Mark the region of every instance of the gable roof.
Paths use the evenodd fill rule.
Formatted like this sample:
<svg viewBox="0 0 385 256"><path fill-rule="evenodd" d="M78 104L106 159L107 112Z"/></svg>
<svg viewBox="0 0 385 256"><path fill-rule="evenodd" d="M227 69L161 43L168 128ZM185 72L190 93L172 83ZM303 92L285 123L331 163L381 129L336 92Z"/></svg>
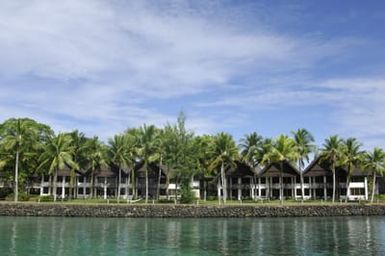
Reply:
<svg viewBox="0 0 385 256"><path fill-rule="evenodd" d="M305 177L310 176L328 176L333 174L328 161L322 161L322 157L318 156L306 167L303 174ZM336 168L336 176L345 176L347 175L347 171L345 167L340 166ZM354 167L351 174L353 176L364 176L366 175L364 171L363 171L358 167Z"/></svg>
<svg viewBox="0 0 385 256"><path fill-rule="evenodd" d="M278 177L281 175L280 172L280 163L277 163L273 162L264 167L259 174L259 177ZM296 167L294 167L291 163L287 161L283 161L283 177L293 177L300 176L300 174Z"/></svg>

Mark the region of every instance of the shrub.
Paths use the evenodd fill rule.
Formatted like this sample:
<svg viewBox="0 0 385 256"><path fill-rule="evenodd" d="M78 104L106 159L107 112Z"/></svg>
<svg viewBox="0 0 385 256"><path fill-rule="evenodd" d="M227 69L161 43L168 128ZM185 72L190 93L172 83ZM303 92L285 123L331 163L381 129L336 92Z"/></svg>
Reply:
<svg viewBox="0 0 385 256"><path fill-rule="evenodd" d="M51 195L47 195L49 196L40 196L39 199L40 202L52 202L54 199L55 198Z"/></svg>
<svg viewBox="0 0 385 256"><path fill-rule="evenodd" d="M182 186L181 189L181 197L180 202L183 204L189 204L194 202L195 198L194 194L191 188L187 185L188 186Z"/></svg>
<svg viewBox="0 0 385 256"><path fill-rule="evenodd" d="M19 193L18 196L18 201L29 201L30 197L28 194L24 193ZM5 200L9 201L13 201L14 199L14 194L12 193L10 194L8 194L5 199Z"/></svg>

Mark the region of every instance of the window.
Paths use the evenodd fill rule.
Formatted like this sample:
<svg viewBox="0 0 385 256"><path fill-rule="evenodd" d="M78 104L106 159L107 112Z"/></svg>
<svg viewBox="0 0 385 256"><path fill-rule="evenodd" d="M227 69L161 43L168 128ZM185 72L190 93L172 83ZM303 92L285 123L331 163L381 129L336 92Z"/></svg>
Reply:
<svg viewBox="0 0 385 256"><path fill-rule="evenodd" d="M261 196L266 196L266 189L261 189Z"/></svg>
<svg viewBox="0 0 385 256"><path fill-rule="evenodd" d="M267 183L266 182L266 178L265 177L261 177L260 179L260 183L263 184Z"/></svg>
<svg viewBox="0 0 385 256"><path fill-rule="evenodd" d="M279 177L273 177L272 179L272 183L279 183Z"/></svg>
<svg viewBox="0 0 385 256"><path fill-rule="evenodd" d="M317 176L316 178L315 176L315 182L318 183L323 183L323 178L325 177L321 176Z"/></svg>
<svg viewBox="0 0 385 256"><path fill-rule="evenodd" d="M78 178L78 181L82 183L84 182L84 176L83 178L82 176Z"/></svg>
<svg viewBox="0 0 385 256"><path fill-rule="evenodd" d="M49 188L47 187L43 187L43 192L44 194L48 194L49 192Z"/></svg>
<svg viewBox="0 0 385 256"><path fill-rule="evenodd" d="M283 183L286 184L290 184L291 182L291 178L289 177L283 177Z"/></svg>
<svg viewBox="0 0 385 256"><path fill-rule="evenodd" d="M309 177L304 177L304 183L309 183ZM306 194L306 193L305 192L305 194Z"/></svg>
<svg viewBox="0 0 385 256"><path fill-rule="evenodd" d="M302 196L302 192L301 189L296 189L297 196Z"/></svg>
<svg viewBox="0 0 385 256"><path fill-rule="evenodd" d="M310 189L306 189L308 188L304 189L304 194L305 196L309 196L310 194Z"/></svg>
<svg viewBox="0 0 385 256"><path fill-rule="evenodd" d="M79 188L78 191L79 194L83 194L83 190L84 192L83 188Z"/></svg>
<svg viewBox="0 0 385 256"><path fill-rule="evenodd" d="M350 191L351 191L351 195L354 196L358 196L365 195L365 191L364 188L351 188Z"/></svg>

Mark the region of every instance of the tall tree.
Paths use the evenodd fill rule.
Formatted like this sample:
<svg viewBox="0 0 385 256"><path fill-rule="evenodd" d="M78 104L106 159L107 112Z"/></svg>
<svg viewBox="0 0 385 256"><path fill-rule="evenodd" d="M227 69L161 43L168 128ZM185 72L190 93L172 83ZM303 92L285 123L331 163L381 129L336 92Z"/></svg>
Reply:
<svg viewBox="0 0 385 256"><path fill-rule="evenodd" d="M68 134L60 133L56 136L53 136L50 138L45 146L44 151L39 158L40 165L39 165L38 169L42 169L47 170L49 175L54 175L53 186L53 190L54 202L57 198L57 178L58 170L63 169L68 166L69 168L78 169L78 164L73 160L74 148L72 145L72 138Z"/></svg>
<svg viewBox="0 0 385 256"><path fill-rule="evenodd" d="M385 172L385 152L381 148L375 147L372 152L369 152L365 153L363 158L362 165L365 170L372 174L372 186L371 201L373 204L375 191L376 183L376 178L377 174L382 176Z"/></svg>
<svg viewBox="0 0 385 256"><path fill-rule="evenodd" d="M96 170L100 169L106 166L106 164L107 166L105 153L106 153L105 147L99 140L97 136L87 140L85 143L84 152L85 150L86 169L90 172L91 180L91 198L95 197L95 174Z"/></svg>
<svg viewBox="0 0 385 256"><path fill-rule="evenodd" d="M333 175L333 187L332 200L333 204L335 202L336 192L336 169L339 164L342 154L342 139L336 135L333 135L326 139L321 150L321 156L320 160L322 161L326 161L331 166L331 170Z"/></svg>
<svg viewBox="0 0 385 256"><path fill-rule="evenodd" d="M227 197L227 184L225 172L226 167L235 166L235 161L239 158L238 151L236 144L231 135L227 133L222 132L213 137L213 143L211 149L211 154L212 158L210 166L210 169L214 170L220 168L220 181L222 189L223 197L223 203L226 203ZM220 200L220 193L217 198Z"/></svg>
<svg viewBox="0 0 385 256"><path fill-rule="evenodd" d="M120 135L115 135L113 138L108 141L109 146L107 154L108 154L109 159L113 165L117 166L118 170L118 192L117 197L118 203L120 202L121 192L121 187L122 171L127 170L133 161L132 157L129 153L130 148L129 147L130 144L128 140L130 139L127 135L123 134L118 134Z"/></svg>
<svg viewBox="0 0 385 256"><path fill-rule="evenodd" d="M346 195L345 202L349 201L348 200L348 196L350 192L350 181L353 169L354 168L360 165L362 160L363 154L364 153L361 149L362 143L358 142L356 138L349 138L344 141L343 140L342 149L341 165L345 167L346 167L347 174L346 185Z"/></svg>
<svg viewBox="0 0 385 256"><path fill-rule="evenodd" d="M156 160L157 129L154 125L146 126L148 125L144 125L140 128L139 132L138 143L138 154L142 161L143 161L145 172L145 202L148 203L149 189L149 180L148 176L149 168L150 163L151 163Z"/></svg>
<svg viewBox="0 0 385 256"><path fill-rule="evenodd" d="M47 137L51 131L49 127L45 125L38 123L32 119L24 118L12 118L7 120L2 124L0 126L0 131L1 143L5 150L5 152L3 153L12 154L15 156L14 161L14 202L18 202L19 182L19 173L21 160L25 157L26 154L30 153L40 146L40 140L46 139L46 135Z"/></svg>
<svg viewBox="0 0 385 256"><path fill-rule="evenodd" d="M262 159L261 155L260 155L262 147L263 141L263 137L259 135L255 132L253 132L253 133L245 135L240 141L239 147L241 150L241 156L242 160L252 168L254 168L259 164Z"/></svg>
<svg viewBox="0 0 385 256"><path fill-rule="evenodd" d="M292 162L299 158L295 146L295 141L291 138L286 135L279 135L273 142L270 152L267 152L264 156L263 163L278 163L280 167L280 196L281 204L283 204L284 197L283 190L283 168L285 161Z"/></svg>
<svg viewBox="0 0 385 256"><path fill-rule="evenodd" d="M314 138L310 132L305 129L298 129L297 131L293 131L292 133L294 137L295 145L295 149L297 152L298 159L297 159L299 171L300 171L300 178L301 188L302 202L304 199L304 188L303 173L305 165L305 161L308 162L309 160L309 154L315 150L314 139Z"/></svg>
<svg viewBox="0 0 385 256"><path fill-rule="evenodd" d="M74 197L76 196L76 181L75 183L76 176L76 172L80 172L83 176L86 176L87 160L86 158L87 154L87 144L86 144L89 139L86 137L84 133L77 131L79 130L75 130L67 134L71 137L71 145L73 149L73 161L77 163L77 169L73 168L70 169L70 191L71 189L70 195Z"/></svg>

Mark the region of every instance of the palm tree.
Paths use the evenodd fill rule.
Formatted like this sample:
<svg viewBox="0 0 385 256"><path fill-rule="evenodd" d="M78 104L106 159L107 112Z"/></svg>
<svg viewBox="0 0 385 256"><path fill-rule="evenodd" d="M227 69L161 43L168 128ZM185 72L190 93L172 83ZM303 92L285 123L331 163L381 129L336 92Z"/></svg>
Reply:
<svg viewBox="0 0 385 256"><path fill-rule="evenodd" d="M241 156L242 160L252 168L254 168L258 165L261 160L260 154L262 146L263 141L263 137L259 135L255 132L253 132L253 133L245 135L240 141L239 147L241 150Z"/></svg>
<svg viewBox="0 0 385 256"><path fill-rule="evenodd" d="M362 164L364 169L371 172L373 176L372 188L371 201L373 203L375 191L376 182L376 178L377 174L383 175L385 171L385 153L381 148L375 147L372 152L368 152L364 154L364 156Z"/></svg>
<svg viewBox="0 0 385 256"><path fill-rule="evenodd" d="M297 151L298 159L298 166L300 174L301 192L302 198L302 202L304 199L304 195L303 176L303 172L305 164L305 161L309 162L309 154L314 151L315 147L313 143L314 143L314 138L311 134L310 132L305 129L298 129L297 131L293 131L292 133L294 137L295 145L295 150Z"/></svg>
<svg viewBox="0 0 385 256"><path fill-rule="evenodd" d="M148 125L144 125L140 128L139 132L138 143L138 154L144 164L145 174L145 202L148 203L148 188L149 184L148 183L148 174L149 164L155 160L156 158L157 130L155 126L154 125L146 126Z"/></svg>
<svg viewBox="0 0 385 256"><path fill-rule="evenodd" d="M62 169L68 166L71 168L78 169L78 165L73 159L74 148L72 145L72 138L68 134L60 133L56 136L53 136L50 138L45 146L44 151L39 158L40 164L38 168L39 170L47 168L49 175L54 175L53 190L54 202L57 198L57 174L59 169Z"/></svg>
<svg viewBox="0 0 385 256"><path fill-rule="evenodd" d="M87 164L87 169L90 170L91 174L91 198L95 197L95 171L105 166L106 165L105 152L105 147L99 140L96 136L92 138L87 140L85 144L85 148L86 156L85 156Z"/></svg>
<svg viewBox="0 0 385 256"><path fill-rule="evenodd" d="M263 163L279 163L280 167L280 196L281 204L283 204L283 166L285 161L294 162L298 157L298 155L295 146L296 145L294 140L286 135L279 135L273 142L272 146L271 151L266 153L263 158Z"/></svg>
<svg viewBox="0 0 385 256"><path fill-rule="evenodd" d="M130 154L129 153L129 147L130 143L128 141L129 137L124 134L118 134L120 135L115 135L113 138L108 141L109 146L108 153L107 151L111 163L118 167L119 176L118 177L118 192L117 196L118 204L120 201L121 185L122 171L123 169L127 169L133 161Z"/></svg>
<svg viewBox="0 0 385 256"><path fill-rule="evenodd" d="M19 174L20 154L24 153L27 147L26 144L32 144L36 143L37 137L37 128L38 124L33 120L26 118L21 119L10 119L3 123L0 128L2 140L2 144L7 151L12 151L15 155L14 190L14 201L17 202L18 200L19 184Z"/></svg>
<svg viewBox="0 0 385 256"><path fill-rule="evenodd" d="M76 171L77 171L81 172L84 176L86 175L85 171L87 163L86 154L87 148L87 144L86 144L89 139L86 137L84 133L77 131L79 130L74 130L68 134L71 138L72 141L71 144L73 148L73 160L77 163L78 169L71 168L70 173L70 187L71 191L70 195L75 197L76 191L75 186Z"/></svg>
<svg viewBox="0 0 385 256"><path fill-rule="evenodd" d="M353 170L353 168L360 165L362 160L362 157L364 152L360 150L362 144L358 142L356 138L348 138L343 142L342 151L341 165L345 166L347 169L346 191L346 196L345 201L347 203L350 186L350 182L351 174Z"/></svg>
<svg viewBox="0 0 385 256"><path fill-rule="evenodd" d="M239 158L238 154L238 150L236 144L231 135L223 132L222 132L213 137L213 142L211 148L211 155L212 157L210 165L211 170L217 169L220 165L220 178L223 195L223 202L226 203L227 197L227 183L225 173L225 169L230 166L235 166L235 161ZM220 200L220 193L218 196L218 200ZM219 192L219 187L218 190Z"/></svg>
<svg viewBox="0 0 385 256"><path fill-rule="evenodd" d="M261 155L263 139L263 137L259 135L255 132L250 133L252 134L248 134L243 137L240 141L239 147L241 150L241 157L242 161L246 163L252 170L256 170L255 169L261 161L263 157ZM254 173L253 179L254 187L256 183L256 176Z"/></svg>
<svg viewBox="0 0 385 256"><path fill-rule="evenodd" d="M333 176L333 187L332 200L333 204L335 202L336 186L336 168L338 164L341 157L342 151L342 139L337 136L338 135L333 135L326 139L321 150L321 160L326 160L331 166L331 168Z"/></svg>

